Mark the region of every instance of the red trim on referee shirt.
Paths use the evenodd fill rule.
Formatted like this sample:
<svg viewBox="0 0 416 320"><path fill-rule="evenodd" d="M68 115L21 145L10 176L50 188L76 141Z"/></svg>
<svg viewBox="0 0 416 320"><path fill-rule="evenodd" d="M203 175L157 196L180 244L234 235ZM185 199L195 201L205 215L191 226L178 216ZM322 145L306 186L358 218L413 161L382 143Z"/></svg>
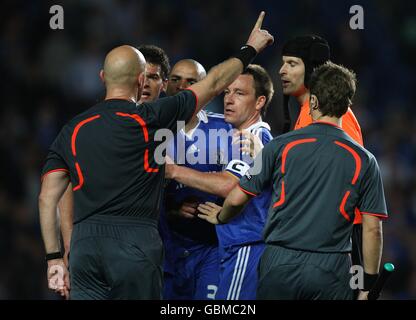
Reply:
<svg viewBox="0 0 416 320"><path fill-rule="evenodd" d="M59 169L54 169L47 172L41 176L41 182L43 181L44 177L45 177L49 174L55 172L61 171L69 173L69 170L62 168L57 168Z"/></svg>
<svg viewBox="0 0 416 320"><path fill-rule="evenodd" d="M363 214L368 215L375 216L381 218L386 219L389 217L386 215L376 213L366 212L361 212L362 216Z"/></svg>
<svg viewBox="0 0 416 320"><path fill-rule="evenodd" d="M71 137L71 147L73 156L76 157L76 139L79 131L81 127L87 123L92 121L101 117L100 115L96 115L82 121L76 125ZM82 186L84 183L84 177L83 177L81 169L78 163L79 162L75 162L75 165L78 176L78 181L79 181L78 185L73 188L73 191L79 190Z"/></svg>
<svg viewBox="0 0 416 320"><path fill-rule="evenodd" d="M257 194L255 194L246 190L238 184L237 185L241 190L242 191L247 194L251 196L257 196Z"/></svg>
<svg viewBox="0 0 416 320"><path fill-rule="evenodd" d="M353 224L361 224L362 222L362 218L360 210L357 208L356 207L354 211L355 215L354 219Z"/></svg>
<svg viewBox="0 0 416 320"><path fill-rule="evenodd" d="M77 124L73 132L71 139L71 143L72 153L75 158L76 155L76 138L81 127L87 123L92 121L98 118L100 118L100 115L96 115L96 116L91 117L84 120Z"/></svg>
<svg viewBox="0 0 416 320"><path fill-rule="evenodd" d="M147 149L145 150L144 161L144 168L146 172L149 172L154 173L159 171L159 169L157 168L150 168L148 160L149 154L149 150Z"/></svg>
<svg viewBox="0 0 416 320"><path fill-rule="evenodd" d="M285 168L286 160L288 153L290 150L291 149L297 145L307 143L315 142L318 139L314 138L311 138L307 139L302 139L293 141L287 144L284 149L282 155L282 164L281 171L283 175L285 172Z"/></svg>
<svg viewBox="0 0 416 320"><path fill-rule="evenodd" d="M356 151L347 145L338 141L334 141L334 143L340 146L350 152L354 158L356 166L355 168L355 172L352 180L352 184L353 186L356 182L359 176L361 169L361 159Z"/></svg>
<svg viewBox="0 0 416 320"><path fill-rule="evenodd" d="M194 111L191 118L196 114L198 103L198 97L195 92L195 91L189 88L187 88L183 90L187 90L191 91L194 96L196 101L194 109Z"/></svg>
<svg viewBox="0 0 416 320"><path fill-rule="evenodd" d="M281 194L280 199L273 205L273 209L274 208L278 206L281 206L285 201L285 191L284 182L282 178L281 189Z"/></svg>
<svg viewBox="0 0 416 320"><path fill-rule="evenodd" d="M130 114L118 112L116 112L116 116L117 115L125 117L129 117L135 120L135 121L139 123L142 128L144 136L144 139L146 143L149 141L149 136L146 122L138 115L136 114ZM146 172L153 173L159 172L159 168L151 168L149 164L149 150L150 149L146 148L144 156L144 169Z"/></svg>
<svg viewBox="0 0 416 320"><path fill-rule="evenodd" d="M344 217L347 221L351 221L351 219L348 214L345 210L345 205L348 198L350 194L350 191L347 191L344 196L339 208L340 212Z"/></svg>
<svg viewBox="0 0 416 320"><path fill-rule="evenodd" d="M116 112L116 115L133 118L135 121L139 123L143 130L143 131L145 142L148 142L149 138L148 137L148 132L146 123L139 115L135 114L130 114L118 112Z"/></svg>
<svg viewBox="0 0 416 320"><path fill-rule="evenodd" d="M287 144L284 149L282 153L282 159L281 172L283 176L285 173L285 169L287 156L289 151L294 147L301 144L308 143L316 142L317 138L309 138L307 139L301 139L293 141ZM285 187L284 180L282 177L281 186L281 193L280 198L275 204L274 202L273 208L280 206L285 202Z"/></svg>
<svg viewBox="0 0 416 320"><path fill-rule="evenodd" d="M73 191L77 191L78 190L83 186L84 182L84 178L80 167L78 163L79 162L75 162L75 165L79 180L79 181L78 185L73 188Z"/></svg>
<svg viewBox="0 0 416 320"><path fill-rule="evenodd" d="M353 186L354 185L355 185L358 179L361 169L362 165L361 163L361 159L357 152L354 149L347 145L339 141L335 141L333 142L348 151L353 157L355 161L355 170L354 175L351 182ZM348 197L351 191L347 191L340 206L340 211L344 217L348 217L347 221L350 221L350 217L348 215L345 210L345 204ZM354 220L353 219L353 224L360 224L361 222L361 217L360 212L356 207L354 211L355 215Z"/></svg>

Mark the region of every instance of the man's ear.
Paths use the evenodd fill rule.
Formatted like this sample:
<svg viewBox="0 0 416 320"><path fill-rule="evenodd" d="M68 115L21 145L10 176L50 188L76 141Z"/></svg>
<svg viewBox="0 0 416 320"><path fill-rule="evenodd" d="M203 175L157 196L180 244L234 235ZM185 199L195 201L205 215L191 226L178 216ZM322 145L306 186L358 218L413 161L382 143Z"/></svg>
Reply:
<svg viewBox="0 0 416 320"><path fill-rule="evenodd" d="M161 91L166 93L168 82L167 78L166 80L162 80L162 87Z"/></svg>
<svg viewBox="0 0 416 320"><path fill-rule="evenodd" d="M139 74L138 79L138 83L140 88L143 88L144 87L145 77L145 73L143 72Z"/></svg>
<svg viewBox="0 0 416 320"><path fill-rule="evenodd" d="M99 75L100 78L103 83L105 83L104 72L103 68L102 70L101 68Z"/></svg>
<svg viewBox="0 0 416 320"><path fill-rule="evenodd" d="M316 95L311 94L310 99L310 106L311 110L317 110L319 106L319 101Z"/></svg>
<svg viewBox="0 0 416 320"><path fill-rule="evenodd" d="M266 102L266 97L263 95L257 98L255 107L257 111L261 111L261 110L264 106Z"/></svg>

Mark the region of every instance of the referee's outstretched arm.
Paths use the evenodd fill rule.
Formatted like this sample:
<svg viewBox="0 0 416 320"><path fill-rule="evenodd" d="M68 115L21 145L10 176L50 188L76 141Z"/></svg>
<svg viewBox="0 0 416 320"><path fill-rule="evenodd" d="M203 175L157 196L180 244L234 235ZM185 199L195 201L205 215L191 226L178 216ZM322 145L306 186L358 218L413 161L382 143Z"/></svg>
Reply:
<svg viewBox="0 0 416 320"><path fill-rule="evenodd" d="M261 29L265 13L263 10L259 16L257 21L244 47L233 57L213 67L205 78L189 87L196 95L198 97L197 112L212 99L219 94L240 75L247 65L253 60L257 53L261 52L266 46L270 45L274 42L274 38L267 30Z"/></svg>

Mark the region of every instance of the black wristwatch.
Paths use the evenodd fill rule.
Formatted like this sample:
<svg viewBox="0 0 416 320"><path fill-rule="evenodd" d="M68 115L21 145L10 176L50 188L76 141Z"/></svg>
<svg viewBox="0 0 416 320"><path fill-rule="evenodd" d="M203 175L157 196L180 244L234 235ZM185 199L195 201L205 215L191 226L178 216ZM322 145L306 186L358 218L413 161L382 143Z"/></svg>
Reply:
<svg viewBox="0 0 416 320"><path fill-rule="evenodd" d="M59 251L57 252L55 252L46 254L45 259L47 261L55 259L62 259L63 257L62 253Z"/></svg>

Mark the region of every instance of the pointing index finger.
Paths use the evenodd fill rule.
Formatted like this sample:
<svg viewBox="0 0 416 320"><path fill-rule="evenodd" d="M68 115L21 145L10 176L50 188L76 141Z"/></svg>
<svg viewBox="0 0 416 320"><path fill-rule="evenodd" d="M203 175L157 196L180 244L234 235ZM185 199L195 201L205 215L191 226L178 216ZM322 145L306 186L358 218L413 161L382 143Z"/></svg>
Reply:
<svg viewBox="0 0 416 320"><path fill-rule="evenodd" d="M254 29L261 29L263 21L265 14L265 13L266 12L262 11L259 16L254 27Z"/></svg>

